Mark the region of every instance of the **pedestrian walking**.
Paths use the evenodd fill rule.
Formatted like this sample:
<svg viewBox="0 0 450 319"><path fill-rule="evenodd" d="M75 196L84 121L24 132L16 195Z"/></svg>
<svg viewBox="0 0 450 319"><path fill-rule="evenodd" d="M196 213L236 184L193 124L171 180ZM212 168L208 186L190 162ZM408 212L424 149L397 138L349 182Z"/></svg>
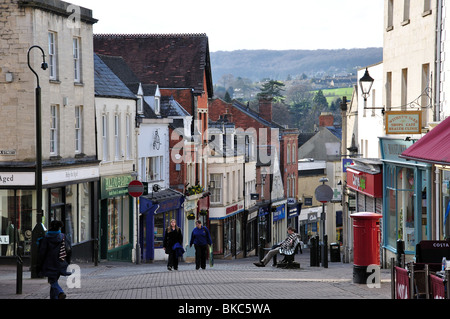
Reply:
<svg viewBox="0 0 450 319"><path fill-rule="evenodd" d="M175 219L172 219L169 226L165 232L163 243L163 247L167 255L168 253L168 261L167 268L170 272L173 269L178 270L179 249L182 249L182 242L183 238L181 230L177 225Z"/></svg>
<svg viewBox="0 0 450 319"><path fill-rule="evenodd" d="M72 274L67 272L67 268L70 263L71 253L71 244L67 237L60 231L64 224L60 221L54 220L51 221L49 229L45 236L39 241L38 270L43 276L48 277L48 282L50 285L50 299L65 299L66 295L58 282L60 276L68 276Z"/></svg>
<svg viewBox="0 0 450 319"><path fill-rule="evenodd" d="M212 244L211 236L207 227L203 226L200 220L196 220L196 226L193 230L191 235L190 244L190 248L194 243L195 251L196 269L198 270L200 267L205 270L206 266L206 262L207 246Z"/></svg>
<svg viewBox="0 0 450 319"><path fill-rule="evenodd" d="M288 235L286 239L279 245L277 245L270 250L263 259L259 262L254 263L254 265L259 267L263 267L268 263L270 259L276 256L280 251L280 249L285 249L285 250L294 248L294 245L296 241L298 235L295 233L295 229L292 227L288 227L287 231Z"/></svg>

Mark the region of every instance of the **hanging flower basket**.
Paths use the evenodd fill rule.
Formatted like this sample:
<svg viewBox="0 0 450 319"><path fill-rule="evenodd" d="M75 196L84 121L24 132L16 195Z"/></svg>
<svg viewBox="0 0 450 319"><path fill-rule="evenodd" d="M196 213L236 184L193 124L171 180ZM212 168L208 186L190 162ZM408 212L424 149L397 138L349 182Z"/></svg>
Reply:
<svg viewBox="0 0 450 319"><path fill-rule="evenodd" d="M191 213L188 214L187 217L188 220L192 220L195 219L195 214L191 212Z"/></svg>
<svg viewBox="0 0 450 319"><path fill-rule="evenodd" d="M206 216L208 212L207 210L200 210L199 214L202 216Z"/></svg>

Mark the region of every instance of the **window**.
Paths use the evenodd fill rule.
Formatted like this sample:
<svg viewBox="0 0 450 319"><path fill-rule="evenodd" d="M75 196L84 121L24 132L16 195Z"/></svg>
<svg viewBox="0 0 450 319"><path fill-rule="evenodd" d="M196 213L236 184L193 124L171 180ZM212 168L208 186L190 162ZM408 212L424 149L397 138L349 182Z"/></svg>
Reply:
<svg viewBox="0 0 450 319"><path fill-rule="evenodd" d="M131 135L132 137L131 126L131 118L130 114L127 114L126 117L126 157L127 159L131 159L131 146L132 140Z"/></svg>
<svg viewBox="0 0 450 319"><path fill-rule="evenodd" d="M287 144L287 164L289 164L291 159L291 145L289 144Z"/></svg>
<svg viewBox="0 0 450 319"><path fill-rule="evenodd" d="M108 248L109 250L128 244L130 241L130 229L128 209L129 205L129 200L128 195L126 196L110 198L108 200L108 223L109 227L108 232Z"/></svg>
<svg viewBox="0 0 450 319"><path fill-rule="evenodd" d="M292 143L291 155L292 153L292 159L291 163L296 165L297 163L296 158L296 154L297 150L295 145L295 141L293 145Z"/></svg>
<svg viewBox="0 0 450 319"><path fill-rule="evenodd" d="M160 99L159 97L155 97L155 114L159 115L160 113Z"/></svg>
<svg viewBox="0 0 450 319"><path fill-rule="evenodd" d="M223 174L210 174L210 185L209 189L211 193L211 203L217 203L215 204L222 203L222 175Z"/></svg>
<svg viewBox="0 0 450 319"><path fill-rule="evenodd" d="M114 118L114 135L115 153L115 160L119 160L120 158L120 117L117 113Z"/></svg>
<svg viewBox="0 0 450 319"><path fill-rule="evenodd" d="M429 97L428 95L430 75L430 68L429 64L423 64L422 67L422 77L421 90L422 94L420 104L421 102L422 116L422 127L426 127L428 122L428 113Z"/></svg>
<svg viewBox="0 0 450 319"><path fill-rule="evenodd" d="M108 161L109 159L109 151L108 142L109 144L108 137L108 118L106 114L103 114L102 117L102 142L103 158L102 156L103 161Z"/></svg>
<svg viewBox="0 0 450 319"><path fill-rule="evenodd" d="M431 10L431 0L424 0L424 14L429 14Z"/></svg>
<svg viewBox="0 0 450 319"><path fill-rule="evenodd" d="M75 109L75 152L77 153L81 153L82 151L82 107L80 106L76 106Z"/></svg>
<svg viewBox="0 0 450 319"><path fill-rule="evenodd" d="M137 112L138 114L142 114L143 112L143 100L142 96L139 96L137 100Z"/></svg>
<svg viewBox="0 0 450 319"><path fill-rule="evenodd" d="M73 48L74 68L74 82L78 83L81 82L81 68L80 49L80 39L78 38L73 38Z"/></svg>
<svg viewBox="0 0 450 319"><path fill-rule="evenodd" d="M386 108L389 112L391 110L392 102L391 100L392 96L392 72L387 72L386 77Z"/></svg>
<svg viewBox="0 0 450 319"><path fill-rule="evenodd" d="M408 70L409 69L406 68L402 69L401 90L401 107L402 111L406 110L406 106L408 102L407 98L408 78Z"/></svg>
<svg viewBox="0 0 450 319"><path fill-rule="evenodd" d="M394 11L393 4L393 0L388 0L388 9L387 26L386 31L389 31L393 29L393 9Z"/></svg>
<svg viewBox="0 0 450 319"><path fill-rule="evenodd" d="M403 20L402 24L404 25L409 23L410 15L410 0L404 0L404 7L403 16Z"/></svg>
<svg viewBox="0 0 450 319"><path fill-rule="evenodd" d="M51 116L50 123L50 155L58 155L58 137L59 131L58 133L59 121L59 110L57 105L51 105L51 108L50 112Z"/></svg>
<svg viewBox="0 0 450 319"><path fill-rule="evenodd" d="M163 156L154 156L156 157L151 157L147 158L147 165L146 169L147 175L147 181L155 181L162 180L163 178Z"/></svg>
<svg viewBox="0 0 450 319"><path fill-rule="evenodd" d="M52 80L56 80L57 78L57 69L56 40L56 33L54 32L49 32L48 35L48 47L49 45L48 52L49 60L48 58L49 66L50 79Z"/></svg>

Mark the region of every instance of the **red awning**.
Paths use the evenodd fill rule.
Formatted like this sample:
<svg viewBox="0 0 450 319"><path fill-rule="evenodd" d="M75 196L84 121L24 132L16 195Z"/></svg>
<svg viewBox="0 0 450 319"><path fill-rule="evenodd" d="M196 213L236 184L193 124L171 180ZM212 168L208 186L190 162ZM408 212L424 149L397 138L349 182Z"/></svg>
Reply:
<svg viewBox="0 0 450 319"><path fill-rule="evenodd" d="M425 135L399 155L399 157L411 160L436 164L449 165L450 163L450 116Z"/></svg>

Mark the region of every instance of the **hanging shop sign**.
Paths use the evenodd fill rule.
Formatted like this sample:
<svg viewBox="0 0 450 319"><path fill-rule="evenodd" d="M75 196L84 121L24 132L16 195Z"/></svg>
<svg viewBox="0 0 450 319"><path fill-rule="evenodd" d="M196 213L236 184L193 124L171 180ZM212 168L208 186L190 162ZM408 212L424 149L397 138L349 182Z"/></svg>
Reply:
<svg viewBox="0 0 450 319"><path fill-rule="evenodd" d="M386 134L421 134L421 111L386 111Z"/></svg>

